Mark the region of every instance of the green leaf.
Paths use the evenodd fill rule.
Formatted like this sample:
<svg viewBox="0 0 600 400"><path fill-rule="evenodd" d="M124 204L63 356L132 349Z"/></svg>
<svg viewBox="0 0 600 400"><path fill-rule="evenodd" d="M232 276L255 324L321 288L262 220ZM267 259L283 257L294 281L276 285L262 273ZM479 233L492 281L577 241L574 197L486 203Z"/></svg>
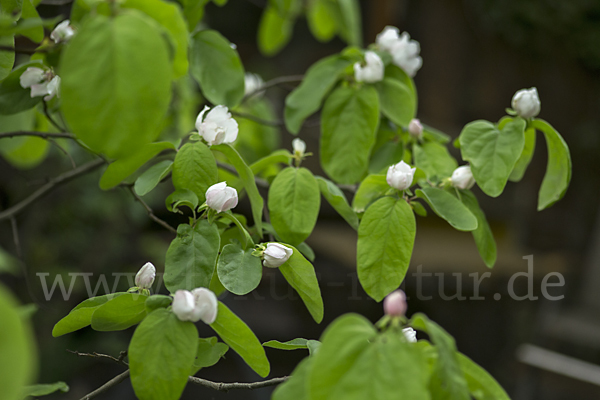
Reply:
<svg viewBox="0 0 600 400"><path fill-rule="evenodd" d="M255 175L260 173L269 167L275 164L279 163L288 165L290 162L292 156L288 150L282 149L281 150L277 150L269 155L262 158L250 165L250 168Z"/></svg>
<svg viewBox="0 0 600 400"><path fill-rule="evenodd" d="M217 272L220 281L227 290L238 295L244 295L255 289L259 284L262 277L262 267L260 258L252 255L253 249L244 250L239 245L233 244L229 244L224 246L217 264Z"/></svg>
<svg viewBox="0 0 600 400"><path fill-rule="evenodd" d="M261 53L267 56L272 56L278 53L282 48L286 46L292 36L293 28L295 21L295 16L289 14L285 15L279 13L275 7L269 6L264 10L258 28L258 46Z"/></svg>
<svg viewBox="0 0 600 400"><path fill-rule="evenodd" d="M427 333L433 342L438 353L438 358L435 367L435 375L433 384L435 389L440 390L444 397L440 396L436 397L452 400L470 400L468 388L463 374L459 366L455 342L453 338L442 328L434 322L428 319L425 315L418 313L411 318L410 325Z"/></svg>
<svg viewBox="0 0 600 400"><path fill-rule="evenodd" d="M195 375L200 369L209 367L217 363L230 348L224 343L217 341L217 337L211 337L209 338L198 338L198 345L197 354L190 375Z"/></svg>
<svg viewBox="0 0 600 400"><path fill-rule="evenodd" d="M287 281L300 296L314 320L318 323L322 322L324 312L323 303L319 286L315 271L313 266L297 249L292 247L294 251L292 255L284 264L279 267L279 270Z"/></svg>
<svg viewBox="0 0 600 400"><path fill-rule="evenodd" d="M425 187L415 191L416 196L425 200L436 214L447 221L453 227L458 230L465 231L472 231L478 228L478 222L476 216L459 200L454 196L445 190L433 187Z"/></svg>
<svg viewBox="0 0 600 400"><path fill-rule="evenodd" d="M460 353L457 353L458 361L467 383L470 394L478 400L510 400L510 398L504 390L496 380L482 368L466 356Z"/></svg>
<svg viewBox="0 0 600 400"><path fill-rule="evenodd" d="M0 81L7 77L10 73L12 71L15 59L15 52L13 51L0 50ZM6 46L10 48L14 47L14 34L9 36L4 36L0 37L0 46Z"/></svg>
<svg viewBox="0 0 600 400"><path fill-rule="evenodd" d="M151 167L143 173L136 179L134 187L135 192L140 196L144 196L151 191L172 171L173 161L169 160L163 160L156 164Z"/></svg>
<svg viewBox="0 0 600 400"><path fill-rule="evenodd" d="M321 139L320 144L321 164L325 172L335 181L339 183L352 184L361 180L368 173L369 157L375 140L379 119L379 102L376 90L372 86L364 85L359 88L348 86L339 86L327 99L324 105L321 118Z"/></svg>
<svg viewBox="0 0 600 400"><path fill-rule="evenodd" d="M219 301L218 306L217 318L214 323L210 325L223 340L228 345L241 356L248 365L258 374L262 377L266 377L269 373L270 369L270 365L265 353L264 349L250 328L226 306Z"/></svg>
<svg viewBox="0 0 600 400"><path fill-rule="evenodd" d="M296 246L296 247L300 252L302 255L306 257L309 261L314 262L314 261L316 257L314 252L312 248L305 243L307 242L303 242Z"/></svg>
<svg viewBox="0 0 600 400"><path fill-rule="evenodd" d="M258 190L253 172L247 165L236 150L230 144L223 144L211 147L212 150L219 151L224 154L237 171L239 176L243 183L246 191L250 200L252 210L252 214L256 228L259 233L259 236L262 236L262 215L264 203L263 199Z"/></svg>
<svg viewBox="0 0 600 400"><path fill-rule="evenodd" d="M91 318L91 326L94 330L101 331L114 331L123 330L139 323L146 315L146 308L145 304L148 296L135 293L127 293L111 299L96 309Z"/></svg>
<svg viewBox="0 0 600 400"><path fill-rule="evenodd" d="M143 165L162 151L168 149L176 149L170 142L159 142L157 143L150 143L143 146L136 152L130 155L120 159L110 164L101 178L99 185L101 189L106 190L110 189L116 186L139 169Z"/></svg>
<svg viewBox="0 0 600 400"><path fill-rule="evenodd" d="M131 382L137 397L141 400L175 400L179 399L185 387L196 356L198 343L198 333L193 323L180 321L174 314L164 309L158 309L148 315L137 328L131 340L128 351L130 362Z"/></svg>
<svg viewBox="0 0 600 400"><path fill-rule="evenodd" d="M362 31L361 12L359 4L357 0L336 0L334 1L329 1L329 6L330 12L334 13L337 22L340 35L350 46L362 47Z"/></svg>
<svg viewBox="0 0 600 400"><path fill-rule="evenodd" d="M321 60L311 66L307 71L301 84L286 97L284 117L287 130L294 134L298 133L305 119L314 113L320 108L323 101L328 92L332 89L342 73L348 66L352 64L351 60L346 59L339 55L332 55Z"/></svg>
<svg viewBox="0 0 600 400"><path fill-rule="evenodd" d="M173 300L170 296L156 294L151 296L147 297L145 304L146 311L148 314L157 309L162 308L166 308L170 306Z"/></svg>
<svg viewBox="0 0 600 400"><path fill-rule="evenodd" d="M390 78L384 78L382 81L375 84L379 97L381 108L381 112L393 122L400 126L407 126L416 114L416 106L415 99L409 87L400 81Z"/></svg>
<svg viewBox="0 0 600 400"><path fill-rule="evenodd" d="M273 392L271 399L274 400L309 400L307 384L306 382L314 359L313 357L306 357L298 364L287 381L277 386Z"/></svg>
<svg viewBox="0 0 600 400"><path fill-rule="evenodd" d="M326 0L313 0L308 2L306 16L309 28L314 37L321 42L326 42L332 39L335 35L337 31L337 24L333 14L329 9L326 3Z"/></svg>
<svg viewBox="0 0 600 400"><path fill-rule="evenodd" d="M354 196L352 205L354 210L357 212L364 212L371 203L384 195L390 190L390 187L386 180L386 175L368 175L361 183L355 195Z"/></svg>
<svg viewBox="0 0 600 400"><path fill-rule="evenodd" d="M174 160L172 178L173 184L176 189L188 189L195 193L201 203L205 202L205 194L207 189L214 184L216 184L218 179L218 172L215 159L212 153L206 145L199 141L187 143L179 150Z"/></svg>
<svg viewBox="0 0 600 400"><path fill-rule="evenodd" d="M36 345L34 341L33 331L29 323L19 315L17 303L13 296L4 286L0 284L0 319L2 323L0 327L0 355L0 386L3 400L22 400L21 393L24 386L30 383L35 377L37 365Z"/></svg>
<svg viewBox="0 0 600 400"><path fill-rule="evenodd" d="M179 225L176 238L172 241L166 255L164 281L166 287L172 293L180 289L190 290L200 287L208 287L215 269L220 243L220 238L218 230L215 224L210 224L205 218L196 223L195 227L185 224Z"/></svg>
<svg viewBox="0 0 600 400"><path fill-rule="evenodd" d="M320 206L320 196L318 183L310 171L305 168L288 167L280 172L275 178L269 189L268 204L272 224L282 241L295 246L304 241L311 233L316 223Z"/></svg>
<svg viewBox="0 0 600 400"><path fill-rule="evenodd" d="M318 176L316 178L322 195L328 202L348 223L353 229L358 230L359 223L357 215L349 204L343 192L332 182L322 177Z"/></svg>
<svg viewBox="0 0 600 400"><path fill-rule="evenodd" d="M179 7L175 4L159 0L127 0L119 6L125 8L131 8L139 10L154 20L164 28L168 34L170 39L173 43L175 49L175 53L173 61L173 71L176 78L187 74L188 68L188 58L187 54L188 44L188 33L186 23Z"/></svg>
<svg viewBox="0 0 600 400"><path fill-rule="evenodd" d="M451 141L451 137L445 133L434 128L423 124L423 137L428 140L438 142L442 144L445 144Z"/></svg>
<svg viewBox="0 0 600 400"><path fill-rule="evenodd" d="M187 24L188 29L190 32L194 32L200 20L203 18L205 5L210 1L208 0L181 0L181 4L183 5L183 13L185 17Z"/></svg>
<svg viewBox="0 0 600 400"><path fill-rule="evenodd" d="M166 114L170 103L172 70L166 43L154 22L142 13L135 10L129 10L111 18L99 15L92 16L85 21L63 52L60 63L62 111L74 134L94 151L101 152L112 158L120 158L135 151L145 144L153 141L160 132L160 125Z"/></svg>
<svg viewBox="0 0 600 400"><path fill-rule="evenodd" d="M166 198L165 203L167 210L172 212L176 212L183 213L179 208L182 206L186 206L195 211L198 206L199 202L197 195L193 192L187 189L179 189L172 193Z"/></svg>
<svg viewBox="0 0 600 400"><path fill-rule="evenodd" d="M283 350L307 349L308 348L307 344L309 340L301 338L297 338L286 342L282 342L275 340L273 340L263 343L263 347L268 347Z"/></svg>
<svg viewBox="0 0 600 400"><path fill-rule="evenodd" d="M374 148L371 155L369 166L369 173L374 174L380 174L386 172L390 165L394 165L403 160L405 151L404 144L398 137L385 142L385 144Z"/></svg>
<svg viewBox="0 0 600 400"><path fill-rule="evenodd" d="M12 165L20 169L30 169L35 167L45 160L49 147L49 141L39 137L27 136L20 136L22 137L4 138L0 141L0 152L5 159ZM34 130L36 117L35 110L32 109L10 115L0 115L0 132L4 132L27 131Z"/></svg>
<svg viewBox="0 0 600 400"><path fill-rule="evenodd" d="M513 169L523 150L525 142L524 134L525 128L525 120L518 118L506 124L501 131L493 124L487 121L479 120L466 124L459 137L462 158L470 163L472 172L478 185L484 193L494 198L501 194Z"/></svg>
<svg viewBox="0 0 600 400"><path fill-rule="evenodd" d="M426 174L428 179L435 177L439 178L439 179L451 176L453 172L458 166L457 162L450 154L445 146L436 142L426 142L422 145L416 144L413 145L413 149L414 165L423 170Z"/></svg>
<svg viewBox="0 0 600 400"><path fill-rule="evenodd" d="M460 191L460 198L462 202L472 213L477 219L477 227L472 233L478 250L487 267L492 268L495 263L497 255L496 244L490 227L484 213L481 209L474 194L471 191Z"/></svg>
<svg viewBox="0 0 600 400"><path fill-rule="evenodd" d="M231 108L238 105L244 95L244 69L237 51L231 47L231 43L215 30L204 30L193 35L190 52L190 73L199 84L203 94L213 105L224 105Z"/></svg>
<svg viewBox="0 0 600 400"><path fill-rule="evenodd" d="M110 300L115 298L124 294L125 293L115 293L91 298L84 301L78 305L66 316L56 323L52 332L53 337L57 337L83 328L91 324L92 316L96 310Z"/></svg>
<svg viewBox="0 0 600 400"><path fill-rule="evenodd" d="M346 314L336 319L325 331L321 339L322 344L317 354L313 356L314 360L308 376L309 399L314 400L332 399L337 385L349 371L366 348L370 346L370 341L376 337L377 331L367 319L357 314Z"/></svg>
<svg viewBox="0 0 600 400"><path fill-rule="evenodd" d="M61 381L50 384L40 384L30 385L25 387L22 393L22 397L33 396L43 396L51 394L58 391L65 393L69 391L69 386L64 382Z"/></svg>
<svg viewBox="0 0 600 400"><path fill-rule="evenodd" d="M416 231L416 224L414 215L411 208L404 199L395 199L391 197L383 197L370 206L365 213L361 221L358 232L357 255L357 268L359 280L366 293L374 299L379 302L388 294L399 287L406 274L412 253Z"/></svg>
<svg viewBox="0 0 600 400"><path fill-rule="evenodd" d="M514 168L509 177L509 180L513 182L519 182L523 177L527 168L530 163L533 156L535 150L536 138L536 132L534 128L530 127L525 130L525 142L523 150L519 158L516 163Z"/></svg>
<svg viewBox="0 0 600 400"><path fill-rule="evenodd" d="M249 247L253 247L254 243L249 233L241 222L234 215L230 210L221 213L222 217L229 219L235 224L241 234L242 240L239 242L243 245L243 249L247 249ZM221 246L224 247L223 243Z"/></svg>
<svg viewBox="0 0 600 400"><path fill-rule="evenodd" d="M23 88L20 84L20 77L25 70L30 67L42 68L44 66L38 61L33 61L20 66L10 73L5 79L0 82L0 115L4 115L15 114L32 108L42 100L44 96L37 96L32 98L30 95L31 91L30 88ZM0 54L5 53L0 51Z"/></svg>
<svg viewBox="0 0 600 400"><path fill-rule="evenodd" d="M38 25L40 26L35 26L20 32L21 35L26 37L36 43L41 43L44 39L44 29L42 25ZM22 13L21 17L23 21L28 20L41 19L34 5L31 0L23 0L23 4Z"/></svg>
<svg viewBox="0 0 600 400"><path fill-rule="evenodd" d="M571 178L572 164L568 146L559 133L549 124L545 121L540 119L535 119L531 122L533 127L543 132L545 137L548 151L547 169L539 192L538 201L538 211L548 208L563 197L569 185Z"/></svg>

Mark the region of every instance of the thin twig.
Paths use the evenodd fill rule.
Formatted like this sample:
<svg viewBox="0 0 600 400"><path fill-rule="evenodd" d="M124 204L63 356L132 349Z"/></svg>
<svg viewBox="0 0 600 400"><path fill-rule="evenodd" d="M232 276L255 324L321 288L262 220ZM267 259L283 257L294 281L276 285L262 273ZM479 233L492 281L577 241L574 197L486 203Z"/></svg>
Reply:
<svg viewBox="0 0 600 400"><path fill-rule="evenodd" d="M84 353L67 349L66 351L81 357L102 358L106 358L123 365L128 366L128 363L127 363L123 360L127 353L126 351L122 351L120 354L119 358L116 358L112 356L95 352L91 353Z"/></svg>
<svg viewBox="0 0 600 400"><path fill-rule="evenodd" d="M242 100L242 103L272 87L277 86L281 84L288 83L293 83L302 81L304 77L303 75L293 75L291 76L283 76L275 78L265 82L258 88L254 91L244 96Z"/></svg>
<svg viewBox="0 0 600 400"><path fill-rule="evenodd" d="M71 163L73 169L75 169L77 166L73 158L68 151L61 146L56 140L52 139L48 139L48 141L52 143L55 146L64 154L68 157Z"/></svg>
<svg viewBox="0 0 600 400"><path fill-rule="evenodd" d="M131 186L127 186L129 190L135 199L144 207L148 214L151 219L159 224L168 230L176 234L177 230L168 224L168 223L161 219L156 216L153 211L144 201L134 190Z"/></svg>
<svg viewBox="0 0 600 400"><path fill-rule="evenodd" d="M21 136L34 136L39 137L44 139L57 138L62 138L75 139L75 136L73 134L64 132L56 133L48 132L26 131L16 131L12 132L8 132L0 133L0 138L9 138Z"/></svg>
<svg viewBox="0 0 600 400"><path fill-rule="evenodd" d="M42 197L51 191L56 187L69 181L81 175L83 175L97 168L105 163L104 159L98 158L75 169L69 171L49 180L48 182L22 201L7 209L1 212L0 213L0 221L11 217L17 214L34 202Z"/></svg>
<svg viewBox="0 0 600 400"><path fill-rule="evenodd" d="M239 389L249 389L249 390L262 388L277 385L286 381L289 377L287 376L275 378L270 379L265 381L248 383L240 383L236 382L232 383L214 382L206 380L201 378L189 376L188 381L194 384L210 388L218 391L222 391L226 392L230 390Z"/></svg>
<svg viewBox="0 0 600 400"><path fill-rule="evenodd" d="M244 118L253 121L262 125L271 126L283 126L285 122L278 120L267 120L253 115L248 113L244 113L235 111L230 111L233 116L235 117Z"/></svg>
<svg viewBox="0 0 600 400"><path fill-rule="evenodd" d="M12 46L0 45L0 51L10 51L21 54L25 54L32 55L36 53L44 53L47 51L43 50L29 49L14 47Z"/></svg>
<svg viewBox="0 0 600 400"><path fill-rule="evenodd" d="M82 397L80 400L89 400L107 391L120 383L124 380L130 375L130 371L126 369L126 371L115 377L94 391Z"/></svg>

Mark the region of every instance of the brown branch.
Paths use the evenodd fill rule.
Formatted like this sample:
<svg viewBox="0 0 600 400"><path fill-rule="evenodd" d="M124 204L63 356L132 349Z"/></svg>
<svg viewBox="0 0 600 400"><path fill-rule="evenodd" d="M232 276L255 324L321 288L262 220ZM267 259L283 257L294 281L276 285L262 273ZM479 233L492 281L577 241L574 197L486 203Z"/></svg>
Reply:
<svg viewBox="0 0 600 400"><path fill-rule="evenodd" d="M75 169L69 171L53 178L25 199L13 206L1 212L0 213L0 221L11 217L17 214L34 202L42 197L51 191L56 187L60 185L68 182L81 175L83 175L97 168L105 163L105 160L99 158L85 164Z"/></svg>
<svg viewBox="0 0 600 400"><path fill-rule="evenodd" d="M168 230L176 234L177 230L168 224L168 223L161 219L156 216L151 208L144 201L134 190L131 186L128 186L128 188L131 193L136 200L142 204L142 205L147 212L150 218L154 221L162 226Z"/></svg>
<svg viewBox="0 0 600 400"><path fill-rule="evenodd" d="M128 366L128 365L129 364L124 361L124 357L127 355L127 351L121 351L121 352L118 359L112 356L95 352L91 353L84 353L67 349L66 351L81 357L101 358L105 358L123 365Z"/></svg>
<svg viewBox="0 0 600 400"><path fill-rule="evenodd" d="M262 388L277 385L286 381L289 377L287 376L275 378L270 379L265 381L248 383L240 383L236 382L232 383L226 383L209 381L201 378L189 376L188 382L198 385L210 388L218 391L222 391L226 392L230 390L239 389L249 389L249 390Z"/></svg>
<svg viewBox="0 0 600 400"><path fill-rule="evenodd" d="M267 120L253 115L248 113L244 113L235 111L230 111L231 114L235 117L237 117L247 119L260 124L262 125L271 126L283 126L285 122L278 120Z"/></svg>
<svg viewBox="0 0 600 400"><path fill-rule="evenodd" d="M62 138L75 139L75 136L73 134L64 132L56 133L47 132L27 131L17 131L13 132L8 132L0 133L0 138L9 138L21 136L34 136L39 137L44 139L57 138Z"/></svg>
<svg viewBox="0 0 600 400"><path fill-rule="evenodd" d="M126 369L126 371L115 377L94 391L82 397L80 400L89 400L107 391L120 383L124 380L130 375L130 371Z"/></svg>

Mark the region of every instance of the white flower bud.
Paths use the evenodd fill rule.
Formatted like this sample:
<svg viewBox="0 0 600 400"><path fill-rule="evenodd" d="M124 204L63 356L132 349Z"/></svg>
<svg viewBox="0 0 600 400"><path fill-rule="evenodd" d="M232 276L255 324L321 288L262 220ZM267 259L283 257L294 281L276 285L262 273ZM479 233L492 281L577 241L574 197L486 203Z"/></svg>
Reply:
<svg viewBox="0 0 600 400"><path fill-rule="evenodd" d="M403 333L408 342L415 343L413 342L417 342L417 336L416 338L417 333L413 328L409 327L403 329Z"/></svg>
<svg viewBox="0 0 600 400"><path fill-rule="evenodd" d="M422 59L419 55L420 51L420 46L418 42L414 40L410 40L410 36L407 32L403 32L399 39L394 42L391 46L390 52L392 56L394 64L404 70L410 77L414 77L422 65Z"/></svg>
<svg viewBox="0 0 600 400"><path fill-rule="evenodd" d="M385 297L383 304L384 311L385 315L392 316L401 316L405 315L407 308L406 297L405 293L401 290L396 290Z"/></svg>
<svg viewBox="0 0 600 400"><path fill-rule="evenodd" d="M248 95L253 93L262 88L262 87L264 83L263 79L258 75L256 74L247 72L245 75L245 95Z"/></svg>
<svg viewBox="0 0 600 400"><path fill-rule="evenodd" d="M398 28L391 26L386 26L381 33L378 34L376 38L376 42L382 50L387 50L385 51L391 52L393 46L399 39L399 32Z"/></svg>
<svg viewBox="0 0 600 400"><path fill-rule="evenodd" d="M263 266L271 268L278 268L283 264L291 257L293 253L293 249L290 248L279 243L268 243L266 248L263 253Z"/></svg>
<svg viewBox="0 0 600 400"><path fill-rule="evenodd" d="M452 186L461 189L469 189L473 187L475 183L475 180L472 173L471 169L469 165L464 165L455 169L452 174L451 179Z"/></svg>
<svg viewBox="0 0 600 400"><path fill-rule="evenodd" d="M66 20L59 23L51 33L50 38L56 43L63 42L67 41L73 37L75 33L74 29L70 25L70 20Z"/></svg>
<svg viewBox="0 0 600 400"><path fill-rule="evenodd" d="M417 138L421 138L423 133L423 127L419 119L412 119L409 124L408 127L408 131L411 136Z"/></svg>
<svg viewBox="0 0 600 400"><path fill-rule="evenodd" d="M300 156L301 157L305 154L306 148L306 144L303 140L299 138L295 138L292 142L293 152L294 150L294 155Z"/></svg>
<svg viewBox="0 0 600 400"><path fill-rule="evenodd" d="M400 190L404 190L409 188L412 184L413 179L416 168L412 168L407 164L403 160L397 164L389 167L387 172L386 179L387 183L393 188Z"/></svg>
<svg viewBox="0 0 600 400"><path fill-rule="evenodd" d="M516 111L517 115L521 117L526 119L534 117L538 115L541 109L541 103L538 94L537 89L534 87L530 89L523 89L516 92L512 99L512 108Z"/></svg>
<svg viewBox="0 0 600 400"><path fill-rule="evenodd" d="M354 65L355 80L358 82L362 82L373 83L378 82L382 80L384 75L384 65L382 60L375 52L371 51L367 51L365 54L365 66L362 66L361 63L357 62Z"/></svg>
<svg viewBox="0 0 600 400"><path fill-rule="evenodd" d="M227 186L226 182L220 182L209 187L206 192L206 202L209 207L217 212L221 212L229 210L235 207L238 203L238 195L236 189L231 187Z"/></svg>
<svg viewBox="0 0 600 400"><path fill-rule="evenodd" d="M210 108L206 106L199 114L196 121L195 126L200 136L210 145L216 145L224 143L231 143L235 141L239 131L237 122L231 115L226 106L218 105L208 112L205 119L203 120L204 113Z"/></svg>
<svg viewBox="0 0 600 400"><path fill-rule="evenodd" d="M197 288L191 291L194 298L195 304L193 315L195 321L201 320L207 324L211 324L216 320L218 304L216 295L211 290L204 288Z"/></svg>
<svg viewBox="0 0 600 400"><path fill-rule="evenodd" d="M30 97L45 96L43 100L47 101L51 100L55 95L59 97L60 78L50 70L45 70L35 67L28 67L21 75L19 79L21 87L31 89Z"/></svg>
<svg viewBox="0 0 600 400"><path fill-rule="evenodd" d="M138 272L135 277L135 283L137 287L144 289L149 289L152 285L155 279L156 270L153 264L148 261Z"/></svg>
<svg viewBox="0 0 600 400"><path fill-rule="evenodd" d="M175 294L174 299L172 303L172 309L173 313L177 316L179 320L184 321L190 321L195 322L199 319L194 320L194 314L195 302L194 297L190 291L184 290L177 290Z"/></svg>

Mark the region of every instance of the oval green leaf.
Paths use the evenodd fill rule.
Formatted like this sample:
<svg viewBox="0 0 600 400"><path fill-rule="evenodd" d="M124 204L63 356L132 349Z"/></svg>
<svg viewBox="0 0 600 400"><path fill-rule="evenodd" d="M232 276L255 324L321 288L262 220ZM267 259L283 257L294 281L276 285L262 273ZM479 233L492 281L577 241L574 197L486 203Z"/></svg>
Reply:
<svg viewBox="0 0 600 400"><path fill-rule="evenodd" d="M146 315L146 308L145 304L148 296L135 293L127 293L113 298L109 300L104 304L97 308L92 315L91 322L91 326L94 330L101 331L116 331L126 329L139 323Z"/></svg>
<svg viewBox="0 0 600 400"><path fill-rule="evenodd" d="M413 145L413 149L414 165L424 171L429 179L436 177L441 180L443 178L450 177L455 169L458 167L457 161L452 157L445 146L436 142L426 142L422 145L416 144Z"/></svg>
<svg viewBox="0 0 600 400"><path fill-rule="evenodd" d="M156 164L151 167L139 176L136 180L134 185L134 189L136 193L140 196L144 196L151 191L159 184L161 180L165 178L172 169L173 161L169 160L163 160Z"/></svg>
<svg viewBox="0 0 600 400"><path fill-rule="evenodd" d="M478 226L478 221L471 211L454 196L450 193L441 189L433 187L425 187L415 191L417 197L424 199L436 214L447 221L451 226L458 230L465 231L474 231Z"/></svg>
<svg viewBox="0 0 600 400"><path fill-rule="evenodd" d="M196 194L200 203L204 203L206 190L211 186L216 183L218 179L218 171L214 157L208 147L200 141L185 144L178 152L174 160L172 178L173 184L176 189L185 189L190 190Z"/></svg>
<svg viewBox="0 0 600 400"><path fill-rule="evenodd" d="M244 295L255 289L259 284L262 277L262 267L260 258L252 255L253 249L244 250L237 244L229 244L224 246L217 264L217 271L219 280L227 290L237 295Z"/></svg>
<svg viewBox="0 0 600 400"><path fill-rule="evenodd" d="M368 175L361 183L353 199L352 205L354 210L357 212L364 212L371 203L386 194L390 189L390 187L386 180L386 175Z"/></svg>
<svg viewBox="0 0 600 400"><path fill-rule="evenodd" d="M392 78L384 78L383 80L375 84L379 97L382 113L393 122L399 126L407 126L416 114L416 106L415 99L409 87L400 81Z"/></svg>
<svg viewBox="0 0 600 400"><path fill-rule="evenodd" d="M91 324L92 316L97 309L108 301L116 297L125 294L123 293L115 293L91 298L84 301L75 307L70 313L55 324L52 333L53 337L57 337L80 329Z"/></svg>

